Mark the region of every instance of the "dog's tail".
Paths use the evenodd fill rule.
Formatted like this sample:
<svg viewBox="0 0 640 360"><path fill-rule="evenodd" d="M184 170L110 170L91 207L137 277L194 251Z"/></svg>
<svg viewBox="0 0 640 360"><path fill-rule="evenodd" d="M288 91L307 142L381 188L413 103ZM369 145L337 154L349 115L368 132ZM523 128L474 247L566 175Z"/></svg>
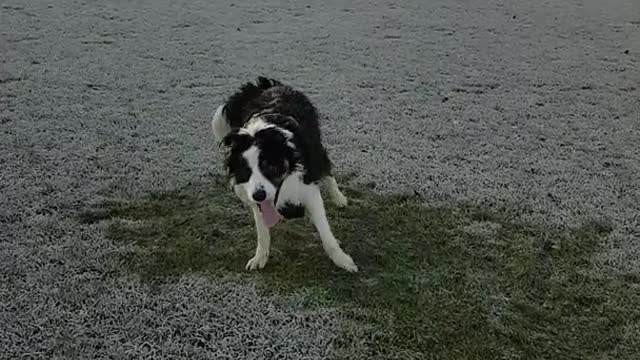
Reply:
<svg viewBox="0 0 640 360"><path fill-rule="evenodd" d="M217 143L220 144L225 136L232 130L228 121L225 114L225 105L220 105L216 110L213 116L211 123L212 128L214 137Z"/></svg>

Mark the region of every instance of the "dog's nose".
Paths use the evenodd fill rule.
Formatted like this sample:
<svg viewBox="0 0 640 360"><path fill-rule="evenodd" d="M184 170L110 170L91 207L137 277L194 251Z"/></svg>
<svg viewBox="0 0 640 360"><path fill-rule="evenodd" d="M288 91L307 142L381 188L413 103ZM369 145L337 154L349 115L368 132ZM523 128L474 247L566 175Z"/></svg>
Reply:
<svg viewBox="0 0 640 360"><path fill-rule="evenodd" d="M252 196L255 201L257 202L261 202L265 200L266 198L266 191L262 189L259 189L254 192Z"/></svg>

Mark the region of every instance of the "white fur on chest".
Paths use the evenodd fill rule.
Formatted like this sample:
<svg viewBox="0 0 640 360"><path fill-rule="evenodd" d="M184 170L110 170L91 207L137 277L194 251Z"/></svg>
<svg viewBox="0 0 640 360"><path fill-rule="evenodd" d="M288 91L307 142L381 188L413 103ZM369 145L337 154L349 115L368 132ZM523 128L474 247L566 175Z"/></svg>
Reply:
<svg viewBox="0 0 640 360"><path fill-rule="evenodd" d="M303 172L296 171L287 177L280 186L280 190L277 197L276 208L280 208L286 204L297 205L305 205L310 188L310 187L318 185L312 184L304 184L303 179Z"/></svg>

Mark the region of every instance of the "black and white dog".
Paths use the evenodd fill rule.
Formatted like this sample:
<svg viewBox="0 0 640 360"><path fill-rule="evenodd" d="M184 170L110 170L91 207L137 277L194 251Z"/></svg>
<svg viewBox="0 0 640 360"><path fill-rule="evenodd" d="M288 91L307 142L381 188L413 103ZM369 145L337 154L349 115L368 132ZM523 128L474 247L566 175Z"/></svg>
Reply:
<svg viewBox="0 0 640 360"><path fill-rule="evenodd" d="M270 228L283 218L303 217L306 211L319 234L325 251L336 265L346 270L354 272L358 270L351 257L342 250L328 223L319 185L325 186L332 200L341 207L348 203L331 172L331 163L322 144L317 111L308 98L302 93L276 80L259 77L256 83L246 83L222 105L217 108L212 121L213 135L227 150L225 163L235 194L252 209L257 233L257 246L255 256L247 262L246 268L252 270L264 267L268 260L270 248Z"/></svg>

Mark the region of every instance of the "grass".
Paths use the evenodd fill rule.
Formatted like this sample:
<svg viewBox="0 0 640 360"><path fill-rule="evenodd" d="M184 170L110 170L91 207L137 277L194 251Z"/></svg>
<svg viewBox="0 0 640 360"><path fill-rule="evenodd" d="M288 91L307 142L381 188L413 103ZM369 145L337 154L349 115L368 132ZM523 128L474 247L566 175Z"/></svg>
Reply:
<svg viewBox="0 0 640 360"><path fill-rule="evenodd" d="M415 195L381 196L369 190L344 189L352 203L345 209L328 208L329 218L335 233L362 270L356 274L349 274L336 268L324 254L312 227L304 220L289 221L272 230L272 255L265 269L257 273L247 273L242 269L256 247L252 216L220 181L190 185L176 191L152 194L145 198L130 202L105 204L104 208L83 214L82 220L89 222L109 219L108 237L134 245L133 250L121 259L126 268L153 281L188 272L204 271L216 276L239 272L244 279L263 285L263 289L282 293L306 291L310 300L307 306L331 305L341 307L349 321L336 343L340 359L632 359L640 348L640 285L637 277L625 277L593 270L592 258L600 252L609 227L599 222L590 222L577 229L564 230L513 223L508 210L495 211L470 207L448 208L429 208Z"/></svg>

